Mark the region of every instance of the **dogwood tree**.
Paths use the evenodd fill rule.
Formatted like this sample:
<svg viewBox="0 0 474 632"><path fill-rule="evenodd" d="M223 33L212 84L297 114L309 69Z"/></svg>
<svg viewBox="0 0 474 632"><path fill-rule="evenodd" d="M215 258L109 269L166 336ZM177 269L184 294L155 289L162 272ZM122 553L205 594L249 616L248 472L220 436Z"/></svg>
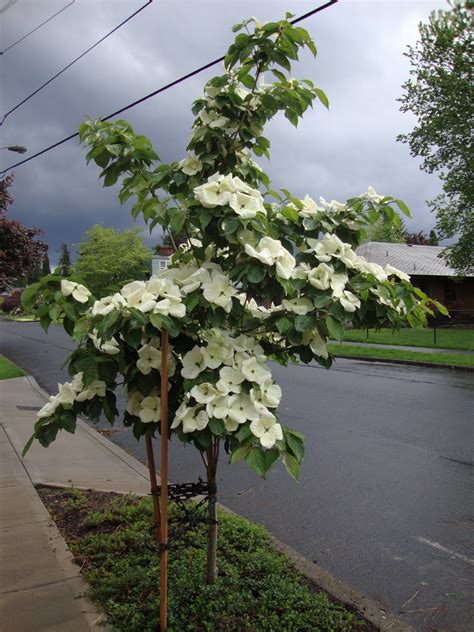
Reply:
<svg viewBox="0 0 474 632"><path fill-rule="evenodd" d="M304 453L303 436L280 422L277 411L283 393L272 377L271 360L284 365L290 362L316 362L329 369L332 363L327 340L342 338L345 327L375 327L387 322L394 327L423 325L434 301L410 284L408 276L389 265L383 268L357 255L355 249L365 237L367 227L382 218L389 222L398 221L394 206L408 213L403 201L378 194L372 189L343 203L294 197L287 189L271 190L269 178L252 157L269 156L270 142L263 134L265 124L281 111L293 125L316 100L327 108L327 96L309 80L290 78L291 65L303 47L316 54L315 45L305 30L291 25L288 19L263 25L253 18L234 27L238 33L225 58L223 73L207 82L202 96L192 105L195 118L186 157L169 165L160 161L149 140L138 134L123 120L111 123L88 119L80 128L81 141L89 147L88 159L101 166L105 187L120 181L120 202L133 198L132 216L142 216L151 228L159 224L171 235L185 233L187 241L175 251L169 268L148 280L128 283L118 293L96 300L85 286L52 276L29 288L23 297L27 306L34 308L44 327L60 320L79 345L67 362L72 379L40 410L33 437L47 447L60 429L74 433L77 414L96 419L103 413L112 424L118 415L114 391L123 381L128 405L122 421L137 436L160 433L160 332L165 327L170 335L169 372L170 431L181 441L194 444L202 456L211 490L208 569L209 582L216 577L215 483L219 452L222 447L233 463L243 460L262 477L278 459L296 479Z"/></svg>

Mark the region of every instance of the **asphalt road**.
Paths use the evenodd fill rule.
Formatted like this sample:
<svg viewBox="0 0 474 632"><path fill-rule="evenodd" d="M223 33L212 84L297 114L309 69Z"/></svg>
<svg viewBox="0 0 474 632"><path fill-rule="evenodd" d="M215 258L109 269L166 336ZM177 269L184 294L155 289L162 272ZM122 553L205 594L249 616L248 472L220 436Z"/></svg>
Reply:
<svg viewBox="0 0 474 632"><path fill-rule="evenodd" d="M382 603L420 630L463 632L471 629L474 614L471 585L474 566L472 499L473 440L472 423L474 373L344 360L338 360L330 372L318 367L273 367L274 376L284 390L280 418L306 435L306 456L300 481L296 483L278 466L263 482L242 463L231 467L223 461L220 469L219 494L221 502L236 511L267 526L274 535L351 586ZM68 378L60 368L72 346L64 331L54 326L47 337L36 323L0 322L0 351L32 374L46 391L55 392L57 382ZM203 474L201 461L193 448L182 446L173 440L170 458L170 479L177 482L193 481ZM122 427L110 437L144 461L144 448Z"/></svg>

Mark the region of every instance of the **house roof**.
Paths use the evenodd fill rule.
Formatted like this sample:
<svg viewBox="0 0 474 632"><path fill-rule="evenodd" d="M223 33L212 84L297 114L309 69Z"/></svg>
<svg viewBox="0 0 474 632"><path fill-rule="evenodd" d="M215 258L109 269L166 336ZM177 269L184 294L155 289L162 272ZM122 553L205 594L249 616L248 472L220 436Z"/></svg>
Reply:
<svg viewBox="0 0 474 632"><path fill-rule="evenodd" d="M414 245L410 245L403 243L367 242L358 247L357 254L366 258L369 262L373 262L383 266L389 264L411 276L435 276L452 277L459 276L453 268L446 264L445 260L439 257L444 248L436 246Z"/></svg>

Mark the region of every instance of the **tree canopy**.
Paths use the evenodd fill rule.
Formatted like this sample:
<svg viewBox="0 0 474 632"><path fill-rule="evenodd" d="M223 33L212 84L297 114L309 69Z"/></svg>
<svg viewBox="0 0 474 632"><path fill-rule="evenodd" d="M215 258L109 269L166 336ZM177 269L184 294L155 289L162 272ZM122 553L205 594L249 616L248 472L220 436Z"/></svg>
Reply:
<svg viewBox="0 0 474 632"><path fill-rule="evenodd" d="M107 228L100 225L94 225L86 234L84 238L78 245L78 258L73 270L73 276L86 285L98 297L102 297L108 294L118 291L125 281L132 279L146 279L151 273L151 252L143 243L140 227L136 227L120 231L114 228Z"/></svg>
<svg viewBox="0 0 474 632"><path fill-rule="evenodd" d="M399 135L398 140L409 144L411 155L423 158L421 168L429 173L437 172L443 184L443 193L427 203L437 215L437 230L439 239L458 237L457 244L446 249L445 256L451 265L462 274L474 270L474 219L473 206L474 196L472 172L473 157L472 144L472 122L474 114L474 88L472 80L473 48L472 40L473 24L473 12L469 5L456 0L450 3L450 10L433 12L427 24L419 23L420 39L414 47L410 46L406 55L410 59L412 77L403 85L404 93L400 99L402 112L412 112L419 121L410 133Z"/></svg>
<svg viewBox="0 0 474 632"><path fill-rule="evenodd" d="M44 233L39 229L27 227L15 220L11 220L6 217L7 208L13 201L9 191L14 179L12 175L0 180L0 291L9 290L17 280L27 276L32 270L39 266L48 248L47 244L37 238Z"/></svg>

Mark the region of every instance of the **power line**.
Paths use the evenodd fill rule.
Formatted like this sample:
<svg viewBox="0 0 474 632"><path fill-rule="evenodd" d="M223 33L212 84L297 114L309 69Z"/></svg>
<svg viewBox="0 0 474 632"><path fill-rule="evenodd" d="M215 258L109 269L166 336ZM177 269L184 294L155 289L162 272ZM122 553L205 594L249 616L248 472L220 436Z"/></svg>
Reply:
<svg viewBox="0 0 474 632"><path fill-rule="evenodd" d="M2 55L9 50L24 40L39 29L65 10L75 2L75 0L71 0L71 2L58 11L40 24L32 30L17 40L9 46L2 51L0 51L0 55ZM4 10L10 7L6 6Z"/></svg>
<svg viewBox="0 0 474 632"><path fill-rule="evenodd" d="M120 28L134 17L150 4L154 1L152 0L148 0L146 4L141 7L122 22L85 51L38 88L5 114L0 122L0 126L2 126L6 118L39 92L53 81L102 42Z"/></svg>
<svg viewBox="0 0 474 632"><path fill-rule="evenodd" d="M15 4L16 4L17 0L8 0L8 1L4 7L0 9L0 14L4 13L5 12Z"/></svg>
<svg viewBox="0 0 474 632"><path fill-rule="evenodd" d="M106 121L143 102L167 90L223 61L226 56L222 56L200 67L147 95L112 113L101 119L102 121ZM18 162L0 172L3 173L28 162L44 154L70 140L79 136L78 131L49 146L24 160ZM328 2L291 21L292 24L296 24L337 3L339 0L329 0Z"/></svg>

